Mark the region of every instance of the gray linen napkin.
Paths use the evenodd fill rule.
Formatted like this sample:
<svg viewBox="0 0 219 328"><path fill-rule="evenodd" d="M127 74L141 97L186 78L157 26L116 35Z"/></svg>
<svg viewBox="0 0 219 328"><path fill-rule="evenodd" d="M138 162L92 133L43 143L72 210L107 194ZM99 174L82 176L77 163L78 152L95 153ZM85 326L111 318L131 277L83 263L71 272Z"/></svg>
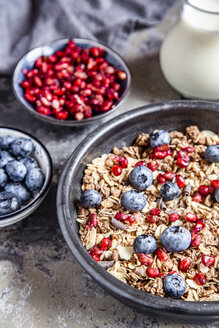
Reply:
<svg viewBox="0 0 219 328"><path fill-rule="evenodd" d="M122 54L127 39L132 32L141 29L149 27L159 22L169 7L173 4L175 0L0 0L0 73L11 73L14 66L20 57L28 50L43 43L56 39L64 37L83 37L100 40L110 46Z"/></svg>

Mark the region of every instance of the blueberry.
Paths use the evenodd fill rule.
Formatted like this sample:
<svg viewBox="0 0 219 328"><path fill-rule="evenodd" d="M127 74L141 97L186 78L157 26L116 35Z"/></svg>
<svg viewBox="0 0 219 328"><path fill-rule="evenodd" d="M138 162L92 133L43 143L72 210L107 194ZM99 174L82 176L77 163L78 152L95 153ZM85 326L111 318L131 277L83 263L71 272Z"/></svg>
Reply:
<svg viewBox="0 0 219 328"><path fill-rule="evenodd" d="M6 174L4 169L1 168L0 171L0 187L2 187L3 188L6 184L8 179L7 174Z"/></svg>
<svg viewBox="0 0 219 328"><path fill-rule="evenodd" d="M15 159L8 151L0 151L0 168L4 167L11 161Z"/></svg>
<svg viewBox="0 0 219 328"><path fill-rule="evenodd" d="M215 192L215 198L218 203L219 203L219 188L217 188Z"/></svg>
<svg viewBox="0 0 219 328"><path fill-rule="evenodd" d="M140 235L136 238L135 239L133 245L134 252L138 254L139 253L149 254L155 252L155 251L157 248L157 243L155 238L151 236L146 234L141 234L143 235Z"/></svg>
<svg viewBox="0 0 219 328"><path fill-rule="evenodd" d="M190 231L183 227L177 226L173 226L164 230L161 235L160 240L162 244L168 251L173 252L179 252L188 249L191 243L191 235Z"/></svg>
<svg viewBox="0 0 219 328"><path fill-rule="evenodd" d="M38 165L35 159L31 157L23 157L25 158L21 158L20 161L24 164L28 171L32 168L38 168Z"/></svg>
<svg viewBox="0 0 219 328"><path fill-rule="evenodd" d="M208 160L209 162L213 162L218 163L219 161L219 145L210 145L212 146L208 146L205 151L204 155L207 161Z"/></svg>
<svg viewBox="0 0 219 328"><path fill-rule="evenodd" d="M15 211L20 208L20 203L17 197L12 193L6 192L7 191L4 191L0 192L0 217Z"/></svg>
<svg viewBox="0 0 219 328"><path fill-rule="evenodd" d="M26 203L30 198L30 194L26 188L22 183L18 182L16 183L10 183L6 184L4 190L7 192L13 193L19 199L20 203Z"/></svg>
<svg viewBox="0 0 219 328"><path fill-rule="evenodd" d="M23 138L19 138L15 140L14 140L11 145L11 149L14 156L21 157L25 157L29 156L32 152L34 148L33 144L31 140L32 139Z"/></svg>
<svg viewBox="0 0 219 328"><path fill-rule="evenodd" d="M185 294L186 288L186 283L184 279L179 275L175 273L173 274L169 274L164 280L164 290L167 295L173 298L179 298Z"/></svg>
<svg viewBox="0 0 219 328"><path fill-rule="evenodd" d="M148 168L144 166L140 165L142 166L138 166L133 169L130 174L129 177L130 182L133 187L139 190L144 190L152 184L153 180L153 176L152 171Z"/></svg>
<svg viewBox="0 0 219 328"><path fill-rule="evenodd" d="M150 146L153 148L160 146L164 144L170 144L171 140L170 136L168 132L164 130L157 130L159 131L150 134Z"/></svg>
<svg viewBox="0 0 219 328"><path fill-rule="evenodd" d="M147 200L146 202L146 197L142 194L134 190L132 190L124 192L121 198L121 202L122 206L126 209L135 212L140 211L146 206Z"/></svg>
<svg viewBox="0 0 219 328"><path fill-rule="evenodd" d="M180 192L179 193L179 188L177 184L172 182L167 182L163 184L160 189L160 195L164 201L169 201L174 199L178 197Z"/></svg>
<svg viewBox="0 0 219 328"><path fill-rule="evenodd" d="M41 189L43 185L44 179L44 175L41 169L39 168L31 168L27 173L25 180L26 187L32 192L35 192Z"/></svg>
<svg viewBox="0 0 219 328"><path fill-rule="evenodd" d="M23 180L25 177L27 173L27 170L23 163L19 161L15 160L14 160L10 162L6 165L6 171L11 180L15 182L19 182Z"/></svg>
<svg viewBox="0 0 219 328"><path fill-rule="evenodd" d="M101 203L102 199L102 198L99 192L95 190L90 189L85 191L84 191L81 196L80 200L81 204L84 208L92 208L97 206Z"/></svg>
<svg viewBox="0 0 219 328"><path fill-rule="evenodd" d="M4 135L6 136L2 136L0 139L0 148L3 149L9 149L11 144L15 139L13 136L9 135Z"/></svg>

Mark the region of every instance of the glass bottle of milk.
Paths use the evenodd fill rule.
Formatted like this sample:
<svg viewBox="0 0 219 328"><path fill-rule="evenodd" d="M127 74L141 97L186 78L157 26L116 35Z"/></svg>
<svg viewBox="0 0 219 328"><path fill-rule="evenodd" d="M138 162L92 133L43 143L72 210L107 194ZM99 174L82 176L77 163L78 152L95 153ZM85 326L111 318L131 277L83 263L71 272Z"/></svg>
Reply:
<svg viewBox="0 0 219 328"><path fill-rule="evenodd" d="M169 84L187 98L213 100L219 100L219 0L183 0L180 19L166 37L162 45L160 53L160 62L162 71Z"/></svg>

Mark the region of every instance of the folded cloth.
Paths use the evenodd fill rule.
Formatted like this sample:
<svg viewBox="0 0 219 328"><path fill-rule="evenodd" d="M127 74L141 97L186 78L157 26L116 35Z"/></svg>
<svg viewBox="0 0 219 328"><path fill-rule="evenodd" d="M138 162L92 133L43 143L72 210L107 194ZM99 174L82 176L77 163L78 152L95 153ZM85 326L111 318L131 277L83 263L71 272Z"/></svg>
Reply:
<svg viewBox="0 0 219 328"><path fill-rule="evenodd" d="M39 45L52 40L64 37L84 37L98 40L110 46L122 54L126 42L130 34L134 31L152 26L158 23L171 5L176 1L174 0L81 0L0 0L0 73L11 73L18 59L28 50Z"/></svg>

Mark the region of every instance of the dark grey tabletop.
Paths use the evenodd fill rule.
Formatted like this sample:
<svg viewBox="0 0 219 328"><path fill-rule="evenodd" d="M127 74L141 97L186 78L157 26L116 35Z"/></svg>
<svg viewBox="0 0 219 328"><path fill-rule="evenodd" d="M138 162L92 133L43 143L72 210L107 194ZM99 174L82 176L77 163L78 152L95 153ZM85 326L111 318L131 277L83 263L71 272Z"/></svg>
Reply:
<svg viewBox="0 0 219 328"><path fill-rule="evenodd" d="M0 77L0 125L13 127L21 129L34 135L44 143L51 154L54 166L54 173L52 186L49 193L41 206L28 218L15 225L0 230L0 328L7 328L33 328L50 327L55 328L76 327L140 327L162 327L181 328L198 327L206 328L211 326L186 325L161 321L138 313L124 306L107 294L98 286L91 279L74 260L63 239L57 221L55 204L57 183L64 164L75 147L91 130L95 128L95 124L84 128L68 128L49 125L34 118L20 105L12 94L10 77ZM119 111L120 113L143 104L181 98L165 82L160 72L158 58L158 52L160 41L160 33L152 30L148 35L142 33L134 35L130 40L125 58L130 66L132 77L132 87L130 95ZM210 328L216 328L215 324Z"/></svg>

